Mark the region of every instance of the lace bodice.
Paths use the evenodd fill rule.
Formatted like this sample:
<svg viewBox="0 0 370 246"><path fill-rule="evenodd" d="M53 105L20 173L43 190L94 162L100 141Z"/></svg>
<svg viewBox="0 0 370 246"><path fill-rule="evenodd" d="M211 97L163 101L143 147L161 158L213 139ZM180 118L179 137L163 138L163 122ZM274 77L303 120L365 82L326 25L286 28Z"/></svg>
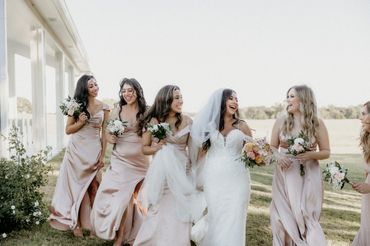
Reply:
<svg viewBox="0 0 370 246"><path fill-rule="evenodd" d="M211 146L208 152L210 154L215 154L221 152L225 152L236 158L240 158L244 142L247 137L245 134L238 129L233 129L225 136L224 136L219 132L218 131L213 134L210 139L211 143Z"/></svg>

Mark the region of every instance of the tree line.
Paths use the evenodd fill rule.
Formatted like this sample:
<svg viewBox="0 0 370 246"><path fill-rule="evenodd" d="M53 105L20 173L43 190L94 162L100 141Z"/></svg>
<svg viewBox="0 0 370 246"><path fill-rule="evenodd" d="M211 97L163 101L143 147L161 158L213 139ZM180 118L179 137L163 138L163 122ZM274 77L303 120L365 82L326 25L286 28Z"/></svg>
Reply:
<svg viewBox="0 0 370 246"><path fill-rule="evenodd" d="M283 104L276 104L270 107L262 106L256 106L240 108L239 110L241 118L250 119L275 119L275 118L285 112ZM353 106L342 107L331 105L327 106L318 108L318 114L320 118L327 119L358 119L360 115L361 109L361 105Z"/></svg>
<svg viewBox="0 0 370 246"><path fill-rule="evenodd" d="M244 107L239 109L240 114L240 118L247 119L275 119L275 118L285 112L284 107L286 107L282 104L275 104L271 106L258 106ZM324 119L358 119L360 115L361 105L354 106L340 107L332 105L327 106L318 108L318 112L319 116ZM30 101L26 98L18 97L17 99L18 113L24 112L25 113L32 113L32 106ZM112 106L117 101L109 98L101 100ZM195 113L189 113L190 116L195 116Z"/></svg>

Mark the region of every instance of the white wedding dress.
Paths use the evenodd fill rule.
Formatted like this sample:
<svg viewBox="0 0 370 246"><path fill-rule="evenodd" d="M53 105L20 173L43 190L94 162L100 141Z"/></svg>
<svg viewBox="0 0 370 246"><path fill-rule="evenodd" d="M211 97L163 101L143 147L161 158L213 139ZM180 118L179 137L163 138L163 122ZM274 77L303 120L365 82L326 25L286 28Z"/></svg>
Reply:
<svg viewBox="0 0 370 246"><path fill-rule="evenodd" d="M250 176L249 171L241 160L241 153L244 141L248 137L238 129L232 129L227 136L223 136L220 132L216 131L210 136L211 146L207 152L204 166L202 172L203 185L207 209L207 215L197 222L192 229L192 238L198 245L211 246L223 245L244 246L246 241L246 222L247 208L250 198Z"/></svg>

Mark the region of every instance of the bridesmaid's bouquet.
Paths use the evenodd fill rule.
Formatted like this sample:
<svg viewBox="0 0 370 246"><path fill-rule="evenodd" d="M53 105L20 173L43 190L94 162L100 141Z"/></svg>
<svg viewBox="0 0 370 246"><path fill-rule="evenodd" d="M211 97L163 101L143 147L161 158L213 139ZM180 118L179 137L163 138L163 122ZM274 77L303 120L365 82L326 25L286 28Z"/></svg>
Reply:
<svg viewBox="0 0 370 246"><path fill-rule="evenodd" d="M326 167L323 172L324 176L324 180L328 182L332 185L333 188L338 189L338 190L343 188L346 182L347 183L351 184L350 180L346 177L347 175L348 170L347 168L343 168L337 161L335 161L326 165Z"/></svg>
<svg viewBox="0 0 370 246"><path fill-rule="evenodd" d="M116 119L112 119L107 122L107 126L106 128L108 133L112 135L118 136L123 134L126 127L127 127L128 123L127 121L123 121ZM116 145L115 143L113 146L113 150L115 149Z"/></svg>
<svg viewBox="0 0 370 246"><path fill-rule="evenodd" d="M67 116L67 115L71 117L78 117L82 110L82 104L77 102L75 99L68 96L67 98L63 100L59 106L62 112L62 114Z"/></svg>
<svg viewBox="0 0 370 246"><path fill-rule="evenodd" d="M242 156L241 160L245 163L246 166L252 168L256 165L259 166L263 166L272 164L275 160L273 152L269 144L267 143L266 138L260 138L256 139L252 142L247 142L244 146L242 152Z"/></svg>
<svg viewBox="0 0 370 246"><path fill-rule="evenodd" d="M154 137L158 139L158 142L163 139L169 134L172 133L170 126L168 123L161 123L157 124L149 124L147 129L152 135Z"/></svg>
<svg viewBox="0 0 370 246"><path fill-rule="evenodd" d="M309 139L307 135L305 135L303 131L300 131L297 137L294 137L287 140L288 145L289 145L288 149L288 153L294 156L296 156L309 150L310 150L309 145L310 147L309 140ZM303 176L305 175L304 167L302 163L300 163L300 175Z"/></svg>

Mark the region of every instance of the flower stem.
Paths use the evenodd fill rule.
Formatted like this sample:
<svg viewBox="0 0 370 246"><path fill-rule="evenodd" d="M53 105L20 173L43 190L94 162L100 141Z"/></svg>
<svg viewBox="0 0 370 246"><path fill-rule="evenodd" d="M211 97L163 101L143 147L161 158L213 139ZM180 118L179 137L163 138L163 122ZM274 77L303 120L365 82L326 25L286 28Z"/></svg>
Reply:
<svg viewBox="0 0 370 246"><path fill-rule="evenodd" d="M305 175L304 167L303 164L300 164L300 175L303 176Z"/></svg>

